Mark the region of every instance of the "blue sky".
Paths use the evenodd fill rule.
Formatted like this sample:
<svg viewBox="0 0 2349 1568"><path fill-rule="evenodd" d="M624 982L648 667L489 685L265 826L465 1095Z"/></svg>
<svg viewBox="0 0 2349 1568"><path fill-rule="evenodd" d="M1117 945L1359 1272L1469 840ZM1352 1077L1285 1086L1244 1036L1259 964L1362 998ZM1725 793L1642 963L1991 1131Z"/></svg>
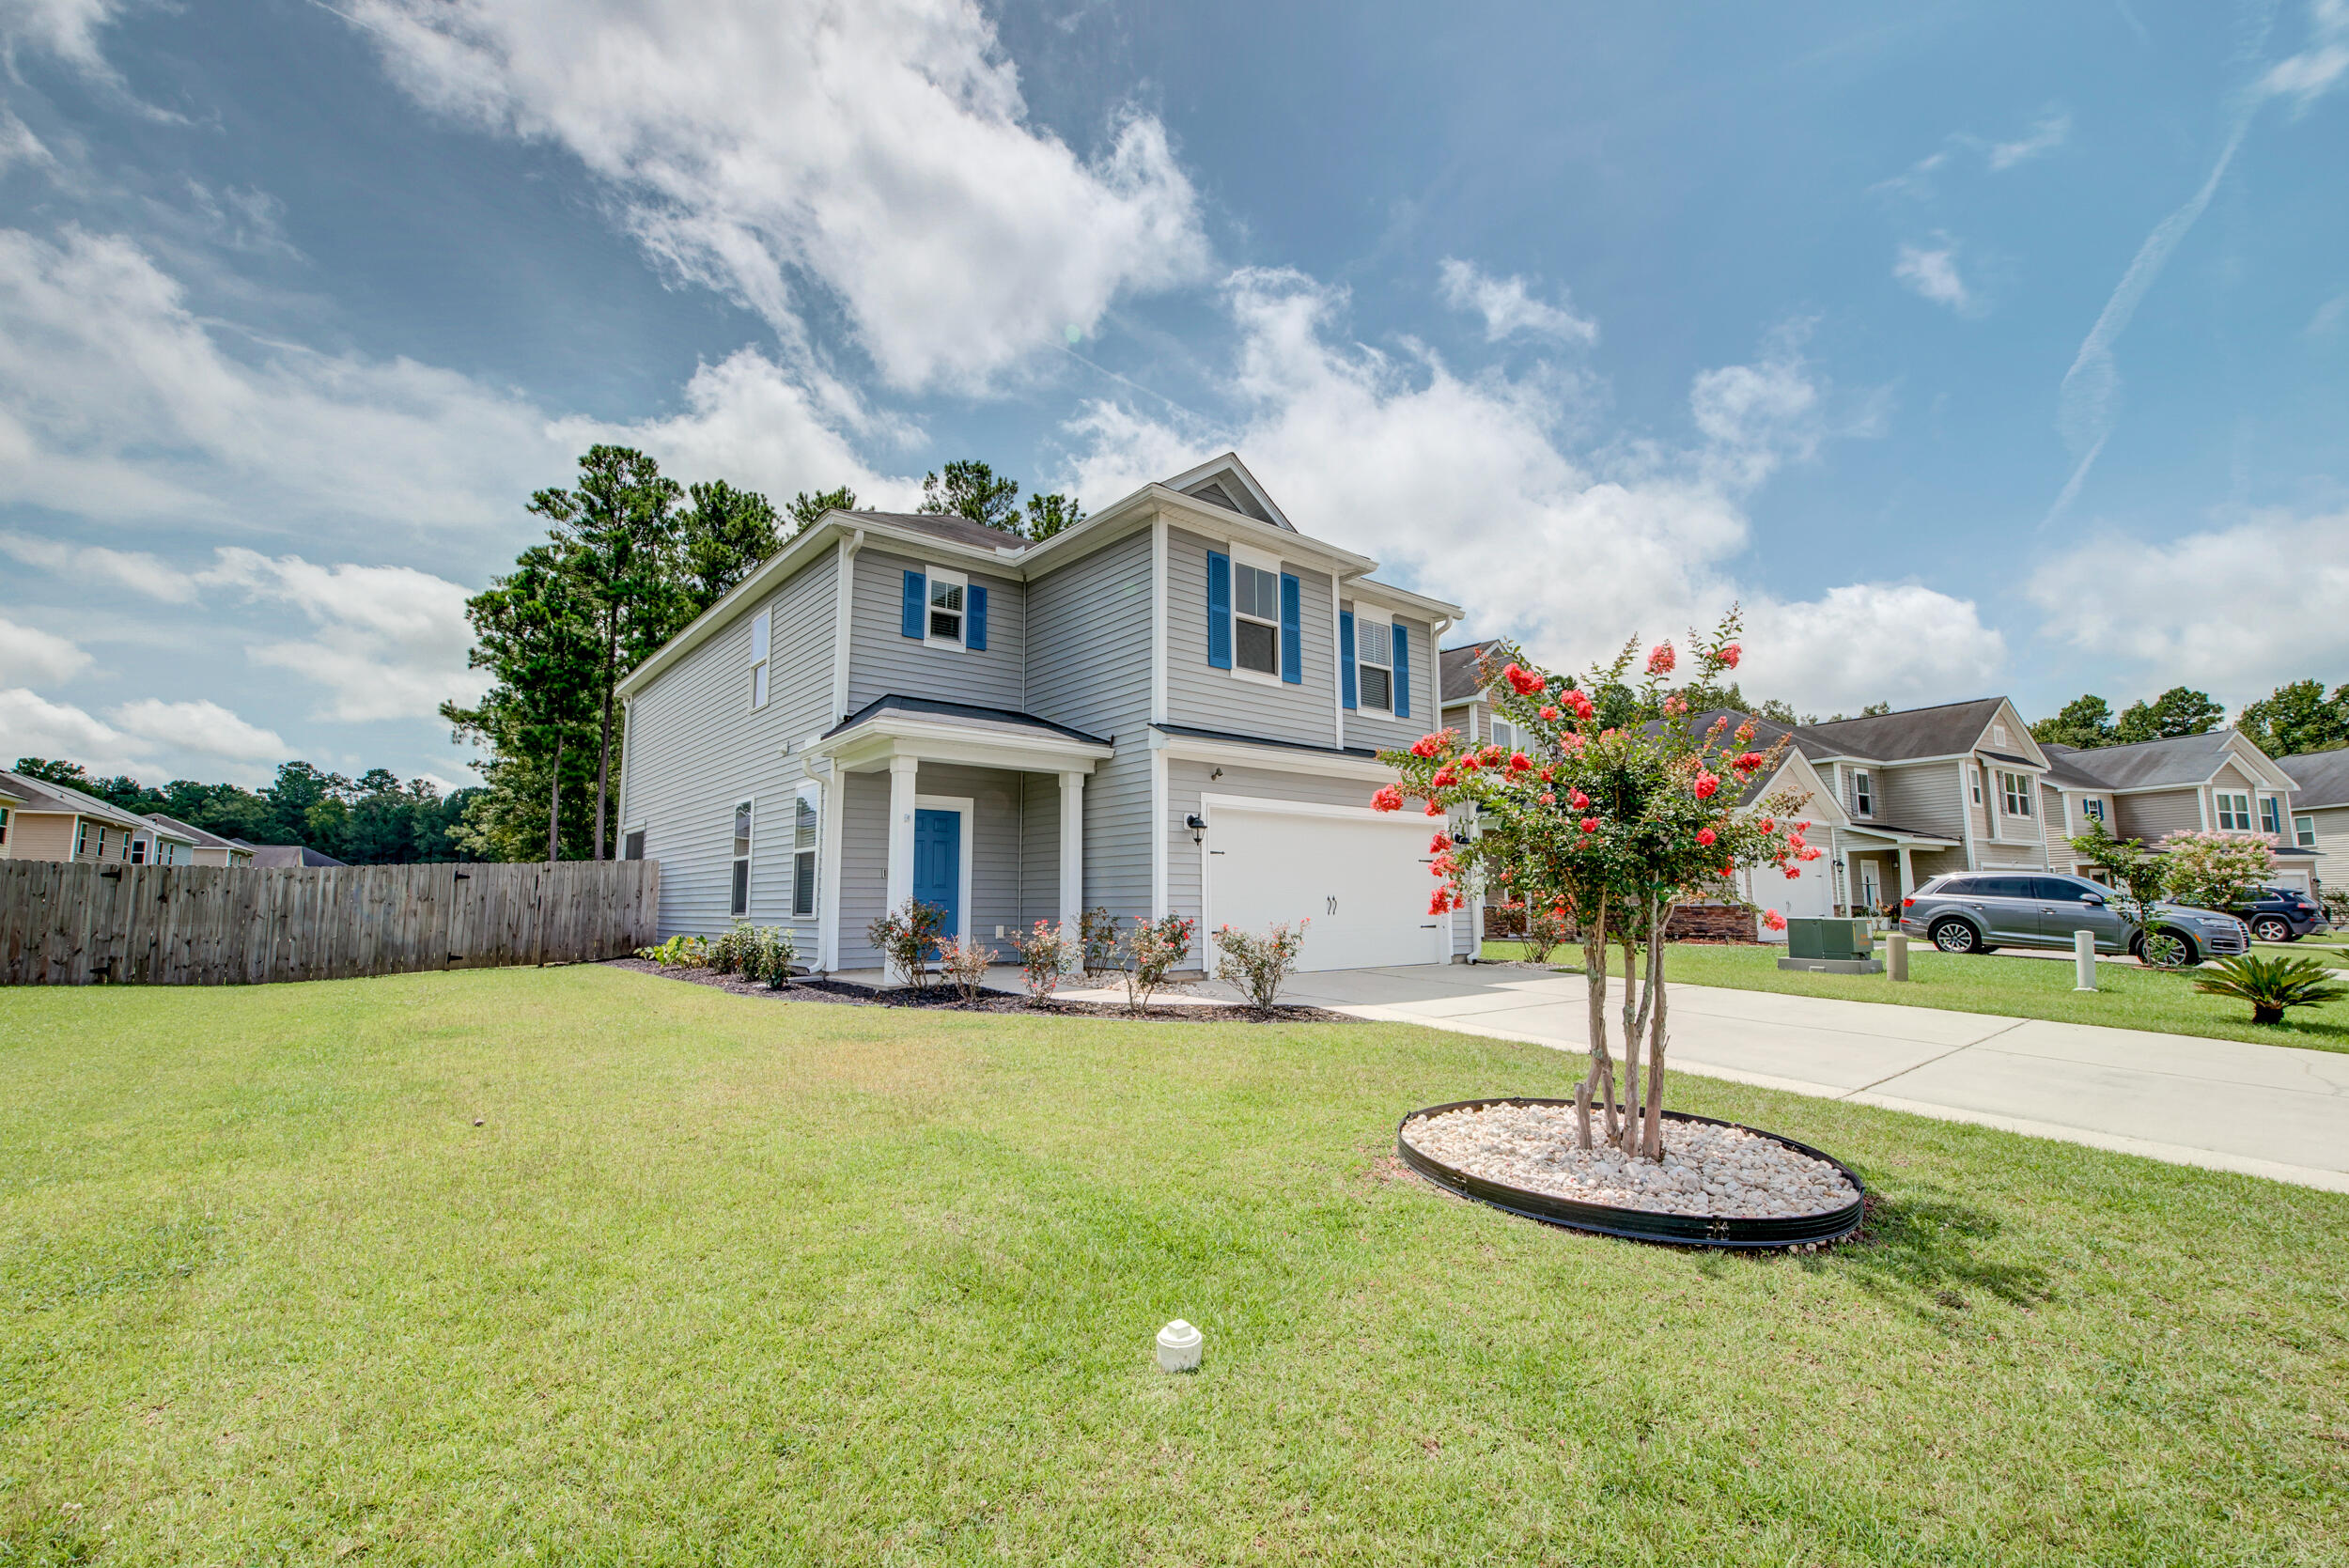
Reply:
<svg viewBox="0 0 2349 1568"><path fill-rule="evenodd" d="M2123 700L2186 679L2233 704L2303 674L2349 678L2349 0L2247 5L1584 8L811 4L794 0L250 3L4 0L0 124L0 753L64 754L152 777L261 778L286 755L463 782L468 755L431 714L472 690L460 602L537 533L521 504L595 439L645 444L674 472L788 493L850 482L870 504L906 504L925 470L965 454L1100 504L1233 445L1307 530L1380 555L1390 576L1468 605L1462 636L1507 632L1563 663L1745 603L1750 691L1817 711L2009 691L2034 713L2089 688Z"/></svg>

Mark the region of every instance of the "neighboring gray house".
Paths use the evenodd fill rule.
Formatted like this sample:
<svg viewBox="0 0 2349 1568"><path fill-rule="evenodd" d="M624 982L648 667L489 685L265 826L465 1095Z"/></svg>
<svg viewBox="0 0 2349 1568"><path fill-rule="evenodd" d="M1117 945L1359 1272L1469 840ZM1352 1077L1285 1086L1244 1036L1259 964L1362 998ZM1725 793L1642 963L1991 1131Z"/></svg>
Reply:
<svg viewBox="0 0 2349 1568"><path fill-rule="evenodd" d="M345 867L348 863L306 846L255 846L241 840L229 840L229 844L235 850L242 852L248 859L238 863L247 863L257 868L318 868Z"/></svg>
<svg viewBox="0 0 2349 1568"><path fill-rule="evenodd" d="M2312 876L2319 886L2349 886L2349 748L2278 758L2275 765L2295 782L2295 789L2289 802L2290 842L2294 847L2313 855Z"/></svg>
<svg viewBox="0 0 2349 1568"><path fill-rule="evenodd" d="M162 813L148 813L146 817L165 833L177 836L187 847L174 856L168 853L163 857L167 862L175 858L186 863L218 865L247 865L253 862L254 852L240 842L214 834Z"/></svg>
<svg viewBox="0 0 2349 1568"><path fill-rule="evenodd" d="M2171 831L2221 830L2266 834L2276 843L2273 883L2313 893L2318 851L2295 842L2295 775L2238 731L2229 728L2194 735L2084 750L2055 744L2045 748L2052 767L2046 777L2052 862L2057 869L2102 877L2102 872L2076 863L2067 836L2086 831L2090 816L2103 817L2118 836L2155 845Z"/></svg>
<svg viewBox="0 0 2349 1568"><path fill-rule="evenodd" d="M1127 920L1171 912L1201 921L1197 962L1210 962L1206 932L1310 917L1305 969L1435 961L1468 950L1469 921L1428 916L1431 819L1370 811L1368 796L1393 776L1373 755L1437 726L1437 643L1459 608L1372 579L1376 561L1299 532L1232 454L1159 484L1148 485L1053 538L1036 543L952 516L828 512L621 683L628 712L619 811L625 855L662 862L661 932L715 933L734 919L794 927L802 953L823 972L877 968L867 923L915 896L946 908L948 931L988 940L1097 905Z"/></svg>

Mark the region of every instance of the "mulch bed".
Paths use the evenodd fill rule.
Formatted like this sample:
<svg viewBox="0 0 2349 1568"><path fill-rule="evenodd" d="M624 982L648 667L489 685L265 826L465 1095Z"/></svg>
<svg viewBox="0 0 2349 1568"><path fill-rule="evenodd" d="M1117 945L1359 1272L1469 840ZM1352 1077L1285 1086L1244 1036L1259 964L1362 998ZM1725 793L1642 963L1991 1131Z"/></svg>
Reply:
<svg viewBox="0 0 2349 1568"><path fill-rule="evenodd" d="M1003 1013L1177 1023L1354 1023L1362 1021L1334 1011L1306 1006L1278 1006L1268 1015L1246 1007L1227 1004L1154 1005L1136 1014L1121 1004L1059 1000L1032 1004L1024 996L988 989L974 1002L966 1002L949 986L873 988L828 979L795 980L780 990L734 975L717 975L706 969L661 966L644 958L609 959L611 966L722 989L737 995L791 1002L910 1008L964 1013Z"/></svg>

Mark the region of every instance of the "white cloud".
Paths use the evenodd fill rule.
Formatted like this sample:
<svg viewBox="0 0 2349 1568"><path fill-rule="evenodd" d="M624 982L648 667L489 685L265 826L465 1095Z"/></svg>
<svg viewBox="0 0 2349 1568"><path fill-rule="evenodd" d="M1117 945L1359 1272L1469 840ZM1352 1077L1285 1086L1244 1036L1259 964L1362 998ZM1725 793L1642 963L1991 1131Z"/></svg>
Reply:
<svg viewBox="0 0 2349 1568"><path fill-rule="evenodd" d="M4 106L0 106L0 172L18 163L38 166L53 166L56 161L46 147L22 120Z"/></svg>
<svg viewBox="0 0 2349 1568"><path fill-rule="evenodd" d="M1534 300L1523 276L1496 279L1467 261L1448 257L1440 263L1440 291L1445 303L1456 309L1477 312L1485 318L1486 341L1499 342L1519 333L1551 338L1563 343L1589 345L1597 339L1597 326L1592 319L1575 315L1569 308Z"/></svg>
<svg viewBox="0 0 2349 1568"><path fill-rule="evenodd" d="M291 754L286 743L274 732L253 725L224 706L208 700L170 702L148 698L116 706L105 715L112 723L131 735L179 751L246 761L277 761Z"/></svg>
<svg viewBox="0 0 2349 1568"><path fill-rule="evenodd" d="M1893 269L1893 276L1924 299L1965 314L1974 306L1974 301L1957 268L1955 244L1945 241L1934 249L1906 242L1900 247Z"/></svg>
<svg viewBox="0 0 2349 1568"><path fill-rule="evenodd" d="M2030 581L2029 595L2047 614L2044 634L2090 655L2132 662L2150 687L2183 681L2238 702L2286 680L2349 663L2349 512L2302 519L2272 515L2162 542L2108 534L2043 565Z"/></svg>
<svg viewBox="0 0 2349 1568"><path fill-rule="evenodd" d="M2310 0L2308 47L2274 66L2262 80L2262 90L2268 95L2292 98L2301 110L2349 74L2349 0Z"/></svg>
<svg viewBox="0 0 2349 1568"><path fill-rule="evenodd" d="M8 763L30 756L75 761L96 774L137 773L153 766L134 741L75 706L50 701L24 688L0 689L0 758Z"/></svg>
<svg viewBox="0 0 2349 1568"><path fill-rule="evenodd" d="M19 47L28 45L44 49L84 70L99 74L106 70L98 41L98 33L107 25L120 8L115 0L0 0L0 41L11 54Z"/></svg>
<svg viewBox="0 0 2349 1568"><path fill-rule="evenodd" d="M0 551L22 563L84 582L93 580L110 581L145 596L168 602L194 602L196 587L188 575L148 552L121 551L101 547L76 545L13 533L0 533Z"/></svg>
<svg viewBox="0 0 2349 1568"><path fill-rule="evenodd" d="M296 608L310 623L314 635L257 644L248 652L258 662L283 668L327 688L332 697L323 717L353 722L433 717L442 700L474 701L489 685L481 673L465 667L472 631L462 613L467 591L458 584L410 567L313 564L292 554L272 559L241 548L223 548L215 567L199 575L202 583L241 588L252 598Z"/></svg>
<svg viewBox="0 0 2349 1568"><path fill-rule="evenodd" d="M1783 464L1807 459L1827 438L1861 429L1800 358L1798 332L1778 334L1756 363L1711 369L1693 380L1689 411L1693 439L1682 443L1621 439L1570 451L1573 389L1543 374L1464 380L1423 349L1404 359L1338 340L1334 331L1346 296L1291 272L1236 273L1226 297L1241 335L1234 383L1247 411L1232 427L1161 422L1120 404L1093 404L1069 428L1080 448L1069 477L1086 496L1114 497L1233 446L1301 526L1382 558L1381 575L1463 604L1472 619L1455 634L1511 632L1549 661L1574 667L1610 654L1630 632L1672 636L1743 597L1758 634L1748 641L1756 695L1773 690L1804 707L1975 694L2004 651L1968 604L1918 586L1851 585L1795 603L1739 588L1731 566L1752 543L1745 499ZM1894 652L1850 637L1898 626L1900 616L1922 617L1937 638Z"/></svg>
<svg viewBox="0 0 2349 1568"><path fill-rule="evenodd" d="M2320 305L2304 330L2304 334L2310 337L2323 337L2335 330L2349 312L2349 291L2334 296Z"/></svg>
<svg viewBox="0 0 2349 1568"><path fill-rule="evenodd" d="M377 38L395 77L423 102L499 131L560 145L612 186L639 241L684 277L720 288L761 314L803 352L808 284L835 301L883 376L897 386L978 385L1073 326L1089 331L1121 291L1159 289L1197 278L1206 258L1194 194L1156 118L1129 112L1089 161L1029 120L1016 69L1001 51L993 24L972 0L879 0L847 7L815 0L616 0L588 8L562 0L359 0L354 14Z"/></svg>
<svg viewBox="0 0 2349 1568"><path fill-rule="evenodd" d="M0 681L60 681L70 678L90 662L90 656L70 640L0 617Z"/></svg>
<svg viewBox="0 0 2349 1568"><path fill-rule="evenodd" d="M2072 128L2071 116L2066 112L2056 110L2044 115L2025 135L2015 139L1992 144L1984 155L1990 172L2001 172L2060 147L2067 141Z"/></svg>

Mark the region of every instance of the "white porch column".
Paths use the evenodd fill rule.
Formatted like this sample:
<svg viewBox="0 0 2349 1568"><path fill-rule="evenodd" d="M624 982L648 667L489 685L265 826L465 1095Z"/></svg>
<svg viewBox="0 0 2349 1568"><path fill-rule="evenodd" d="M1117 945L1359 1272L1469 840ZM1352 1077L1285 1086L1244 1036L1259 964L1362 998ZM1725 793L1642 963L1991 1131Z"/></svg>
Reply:
<svg viewBox="0 0 2349 1568"><path fill-rule="evenodd" d="M1858 869L1858 851L1846 850L1842 858L1844 876L1844 886L1839 898L1831 889L1830 908L1840 902L1848 915L1857 912L1860 903L1860 886Z"/></svg>
<svg viewBox="0 0 2349 1568"><path fill-rule="evenodd" d="M1912 859L1912 850L1909 845L1903 843L1898 847L1899 873L1900 882L1899 896L1905 899L1912 894L1916 884L1913 873Z"/></svg>
<svg viewBox="0 0 2349 1568"><path fill-rule="evenodd" d="M915 798L918 759L899 754L890 759L890 809L886 883L887 911L895 912L912 897Z"/></svg>
<svg viewBox="0 0 2349 1568"><path fill-rule="evenodd" d="M1083 787L1085 776L1081 771L1065 770L1058 774L1060 793L1059 890L1059 917L1062 924L1073 933L1081 911L1083 882Z"/></svg>

